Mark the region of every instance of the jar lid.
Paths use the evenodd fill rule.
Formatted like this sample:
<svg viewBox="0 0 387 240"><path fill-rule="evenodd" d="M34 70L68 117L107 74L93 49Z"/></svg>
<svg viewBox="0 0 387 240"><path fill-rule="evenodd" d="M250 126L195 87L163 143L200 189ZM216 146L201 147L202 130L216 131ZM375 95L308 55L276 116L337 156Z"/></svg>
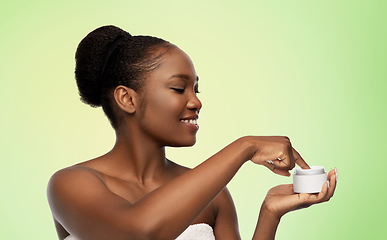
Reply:
<svg viewBox="0 0 387 240"><path fill-rule="evenodd" d="M312 168L308 169L295 168L294 174L297 175L313 175L324 174L325 172L325 171L324 167L318 166L312 166L310 167Z"/></svg>

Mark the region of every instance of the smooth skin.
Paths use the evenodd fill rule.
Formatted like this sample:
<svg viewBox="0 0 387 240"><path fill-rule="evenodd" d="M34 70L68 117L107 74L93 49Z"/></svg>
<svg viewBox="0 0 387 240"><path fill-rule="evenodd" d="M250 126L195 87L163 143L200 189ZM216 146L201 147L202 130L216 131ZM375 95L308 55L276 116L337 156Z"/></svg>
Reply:
<svg viewBox="0 0 387 240"><path fill-rule="evenodd" d="M206 223L213 227L216 240L240 239L236 211L230 194L225 186L245 162L250 161L267 167L276 174L290 176L289 172L296 164L303 168L310 168L292 146L288 137L264 137L248 136L238 139L193 169L183 167L167 159L165 155L165 146L191 146L195 143L198 125L183 120L197 119L202 105L196 94L198 90L198 78L190 58L177 47L173 47L165 56L160 66L146 77L144 90L137 92L124 86L118 86L113 92L119 124L116 130L116 143L113 149L103 156L58 171L51 178L48 187L48 197L59 239L63 239L70 234L80 240L174 239L184 231L189 225L197 223ZM287 212L329 200L333 195L336 185L336 176L333 170L328 173L329 185L325 183L320 194L295 194L291 185L283 185L272 188L268 193L262 205L255 233L252 239L274 239L276 229L281 218ZM267 163L270 159L274 164Z"/></svg>

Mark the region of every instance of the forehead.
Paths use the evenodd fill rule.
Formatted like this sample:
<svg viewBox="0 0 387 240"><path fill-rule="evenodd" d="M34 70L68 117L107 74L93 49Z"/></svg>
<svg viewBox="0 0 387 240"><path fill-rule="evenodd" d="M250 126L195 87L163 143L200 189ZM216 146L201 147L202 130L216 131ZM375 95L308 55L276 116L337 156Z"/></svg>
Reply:
<svg viewBox="0 0 387 240"><path fill-rule="evenodd" d="M172 47L169 51L165 53L158 68L157 68L149 74L149 80L167 81L174 77L179 76L186 76L182 78L184 78L187 80L197 81L197 77L195 69L193 64L191 60L187 54L177 47Z"/></svg>

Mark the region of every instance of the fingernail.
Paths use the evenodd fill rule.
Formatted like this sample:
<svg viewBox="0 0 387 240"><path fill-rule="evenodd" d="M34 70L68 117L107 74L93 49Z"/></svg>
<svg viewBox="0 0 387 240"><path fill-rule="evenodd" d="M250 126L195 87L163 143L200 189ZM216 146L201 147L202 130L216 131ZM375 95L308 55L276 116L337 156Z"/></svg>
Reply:
<svg viewBox="0 0 387 240"><path fill-rule="evenodd" d="M328 187L329 189L329 181L327 181Z"/></svg>
<svg viewBox="0 0 387 240"><path fill-rule="evenodd" d="M338 176L337 167L336 169L335 167L336 180L337 182Z"/></svg>

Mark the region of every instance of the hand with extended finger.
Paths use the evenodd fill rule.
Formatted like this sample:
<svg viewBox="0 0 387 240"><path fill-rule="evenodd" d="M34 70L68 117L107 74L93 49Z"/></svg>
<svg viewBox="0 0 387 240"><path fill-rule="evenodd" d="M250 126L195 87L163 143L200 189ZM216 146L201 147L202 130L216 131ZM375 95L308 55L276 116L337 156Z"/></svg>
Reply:
<svg viewBox="0 0 387 240"><path fill-rule="evenodd" d="M285 214L290 211L305 208L315 204L328 201L333 195L336 187L337 181L337 176L336 169L332 169L328 174L328 180L323 186L321 192L317 194L313 194L303 193L297 194L293 192L293 184L280 185L270 189L262 205L261 211L266 211L273 215L278 219L279 219Z"/></svg>
<svg viewBox="0 0 387 240"><path fill-rule="evenodd" d="M308 164L306 163L297 151L293 148L289 138L280 136L264 136L262 137L250 137L249 139L252 143L254 149L251 161L257 164L264 165L272 171L277 174L285 176L290 176L289 170L293 169L297 163L301 168L305 169L309 168Z"/></svg>

